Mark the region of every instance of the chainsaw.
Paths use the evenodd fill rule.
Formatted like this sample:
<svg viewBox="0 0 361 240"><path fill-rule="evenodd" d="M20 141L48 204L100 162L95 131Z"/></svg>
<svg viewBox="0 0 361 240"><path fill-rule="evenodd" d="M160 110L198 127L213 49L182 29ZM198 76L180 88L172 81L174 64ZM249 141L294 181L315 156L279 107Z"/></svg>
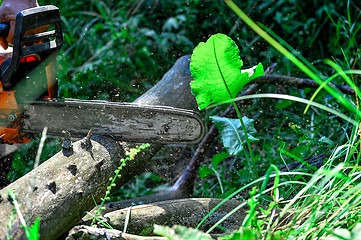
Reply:
<svg viewBox="0 0 361 240"><path fill-rule="evenodd" d="M11 52L6 52L1 55L0 78L0 143L15 144L25 144L42 132L44 127L48 128L48 135L62 136L65 130L73 137L85 137L91 128L94 134L112 137L116 140L141 143L146 142L166 144L191 144L199 142L204 134L204 127L202 119L197 113L187 110L163 106L147 106L129 103L119 103L93 100L89 101L70 99L58 99L58 85L56 57L63 43L60 12L56 6L48 5L24 10L18 13L16 17L13 48ZM9 24L0 24L0 36L7 36L9 29ZM46 30L39 33L29 35L29 30L38 29L45 26Z"/></svg>

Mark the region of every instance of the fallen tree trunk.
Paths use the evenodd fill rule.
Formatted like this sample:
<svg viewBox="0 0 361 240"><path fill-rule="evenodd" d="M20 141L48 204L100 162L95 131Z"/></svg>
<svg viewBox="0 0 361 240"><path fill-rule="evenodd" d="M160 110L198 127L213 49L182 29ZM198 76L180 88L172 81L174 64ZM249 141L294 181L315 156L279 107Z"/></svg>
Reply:
<svg viewBox="0 0 361 240"><path fill-rule="evenodd" d="M76 226L70 231L66 239L67 240L96 239L110 239L143 240L150 239L165 240L169 238L156 237L152 237L155 224L171 227L178 225L194 228L207 216L198 229L204 232L208 230L216 224L228 214L237 208L238 209L221 222L208 236L216 239L239 229L247 216L249 212L249 205L242 201L231 199L226 200L222 199L208 198L188 198L182 199L158 202L145 205L140 205L107 213L101 219L102 223L109 224L114 229L105 229L103 225L99 223L98 228L90 227L86 225ZM288 212L280 218L280 223L278 227L288 223L293 215ZM276 208L272 209L274 218L278 218L281 211ZM261 220L265 220L267 216L260 214L256 217ZM257 206L266 209L266 206ZM223 231L227 228L227 234Z"/></svg>
<svg viewBox="0 0 361 240"><path fill-rule="evenodd" d="M31 225L36 218L40 216L40 233L41 239L55 239L76 224L84 215L84 211L90 211L94 206L93 197L98 203L105 193L109 178L114 176L114 172L120 164L120 160L124 155L125 150L129 147L128 144L120 144L112 139L104 137L96 136L90 140L86 138L74 143L72 154L60 152L32 171L0 191L0 239L7 239L6 233L10 233L13 239L24 239L25 233L17 213L9 228L7 225L9 217L14 208L13 203L9 197L9 189L14 192L21 207L21 212ZM189 88L189 84L192 79L189 70L189 55L179 59L171 69L165 74L161 81L146 93L136 100L137 103L151 105L164 105L195 110L197 106ZM123 168L117 181L117 186L121 186L138 174L143 172L152 157L162 146L153 144L145 150Z"/></svg>
<svg viewBox="0 0 361 240"><path fill-rule="evenodd" d="M224 199L200 198L189 198L185 199L182 199L158 202L147 205L140 205L107 213L104 218L114 229L123 230L127 215L130 210L130 216L126 232L133 234L143 235L147 236L153 234L153 226L154 224L171 226L178 225L195 228L207 215L215 207ZM207 230L211 227L223 217L241 204L241 201L230 199L218 207L206 220L199 229L204 231ZM248 204L245 207L237 211L220 224L222 227L230 230L230 232L237 230L241 225L249 209Z"/></svg>
<svg viewBox="0 0 361 240"><path fill-rule="evenodd" d="M187 198L183 199L157 202L147 205L140 205L111 212L105 214L102 220L111 225L114 229L110 230L109 235L117 239L127 239L126 236L136 238L134 235L150 236L154 235L153 230L154 224L170 226L179 225L195 228L210 212L214 208L225 199L199 198ZM218 222L224 216L239 206L243 202L231 199L226 201L221 205L211 214L207 218L205 222L201 225L200 230L205 231ZM102 239L105 229L101 231L97 231L93 228L84 225L74 227L69 233L67 240L71 240L84 239L91 236L95 239ZM235 212L219 225L227 229L231 232L239 229L249 209L247 205ZM122 231L125 229L125 223L127 223L126 231Z"/></svg>

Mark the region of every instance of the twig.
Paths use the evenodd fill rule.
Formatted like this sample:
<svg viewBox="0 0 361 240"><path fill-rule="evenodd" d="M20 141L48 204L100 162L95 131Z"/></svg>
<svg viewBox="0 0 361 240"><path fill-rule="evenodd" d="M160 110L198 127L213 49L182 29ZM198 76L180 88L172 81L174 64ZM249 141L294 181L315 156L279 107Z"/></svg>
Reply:
<svg viewBox="0 0 361 240"><path fill-rule="evenodd" d="M297 161L292 162L292 163L287 165L280 168L280 171L291 171L305 167L305 163L309 163L308 164L317 168L320 168L323 164L324 160L330 156L329 154L321 154L319 155L318 155L306 158L301 162Z"/></svg>
<svg viewBox="0 0 361 240"><path fill-rule="evenodd" d="M318 88L319 84L314 81L310 79L304 78L299 78L287 76L279 75L265 75L252 80L253 83L262 84L279 84L285 86L294 86L300 88ZM346 94L355 94L354 90L350 87L345 85L336 84L332 84L342 92Z"/></svg>

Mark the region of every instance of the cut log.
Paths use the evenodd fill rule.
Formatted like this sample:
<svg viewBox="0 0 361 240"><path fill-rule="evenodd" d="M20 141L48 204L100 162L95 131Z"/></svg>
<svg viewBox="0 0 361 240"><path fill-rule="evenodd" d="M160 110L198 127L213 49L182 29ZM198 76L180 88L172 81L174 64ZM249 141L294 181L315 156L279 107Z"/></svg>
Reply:
<svg viewBox="0 0 361 240"><path fill-rule="evenodd" d="M141 205L110 212L104 215L104 219L114 228L119 230L123 230L127 215L127 212L130 211L130 216L127 228L127 233L147 236L153 234L153 225L155 224L168 226L179 225L195 228L211 210L219 204L224 199L198 198L190 198L186 199L182 199L158 202L147 205ZM236 200L228 200L214 211L201 226L200 230L207 230L223 217L241 204L243 202ZM249 209L247 203L246 206L237 211L220 224L223 228L229 229L231 232L239 229Z"/></svg>
<svg viewBox="0 0 361 240"><path fill-rule="evenodd" d="M126 143L120 144L112 139L95 135L91 140L83 139L73 144L73 149L70 153L65 151L58 153L37 168L0 191L0 239L7 239L6 235L9 231L14 239L23 239L25 234L24 230L21 226L19 218L16 214L9 230L7 223L14 206L9 198L8 190L12 190L16 195L17 200L20 204L22 213L31 225L36 218L40 216L40 233L41 239L55 239L68 230L84 216L84 212L92 209L95 205L93 197L98 204L105 193L110 177L114 177L114 172L120 164L120 160L124 155L125 150L130 146ZM189 70L190 56L186 56L179 59L175 64L164 76L161 81L146 93L136 100L137 103L151 105L164 105L194 110L197 106L190 90L189 84L192 79ZM123 168L116 183L119 188L136 175L142 173L150 162L152 157L162 146L153 144L145 150Z"/></svg>
<svg viewBox="0 0 361 240"><path fill-rule="evenodd" d="M82 240L86 239L99 240L107 239L108 240L168 240L168 237L152 236L141 236L122 232L118 230L103 228L92 227L84 225L80 225L73 228L70 232L66 240ZM227 234L202 234L207 235L211 238L216 239L223 237Z"/></svg>
<svg viewBox="0 0 361 240"><path fill-rule="evenodd" d="M98 230L87 226L77 226L72 229L68 235L67 240L84 239L80 237L94 237L91 239L101 239L105 232L109 231L109 236L114 236L114 233L117 233L118 239L128 239L126 236L130 239L153 239L150 237L142 237L134 235L149 236L153 235L153 228L154 224L170 226L179 225L195 228L210 212L214 208L224 199L200 198L189 198L158 202L150 204L136 206L115 211L105 214L102 220L117 230L111 230L101 229L102 224ZM205 222L201 225L200 230L206 231L212 226L217 223L220 219L240 205L242 201L231 199L226 201L216 209L213 213L209 215ZM245 206L232 214L224 221L219 225L231 232L239 229L250 207L246 204ZM219 236L223 231L213 233L212 237ZM124 230L124 225L127 222L126 233L119 232ZM127 218L129 219L128 223Z"/></svg>

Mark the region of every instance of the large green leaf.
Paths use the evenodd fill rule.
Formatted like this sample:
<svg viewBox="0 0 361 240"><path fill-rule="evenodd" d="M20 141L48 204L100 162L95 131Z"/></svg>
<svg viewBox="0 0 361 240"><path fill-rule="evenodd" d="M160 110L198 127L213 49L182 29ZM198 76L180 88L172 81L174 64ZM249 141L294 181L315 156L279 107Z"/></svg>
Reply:
<svg viewBox="0 0 361 240"><path fill-rule="evenodd" d="M228 157L229 154L225 152L221 152L223 153L219 153L213 156L211 161L212 165L213 168L216 169L217 169L218 165L224 160Z"/></svg>
<svg viewBox="0 0 361 240"><path fill-rule="evenodd" d="M203 109L211 104L234 98L248 82L257 77L264 75L262 63L252 68L241 71L243 63L239 55L239 49L233 40L224 34L217 34L211 36L206 43L202 42L194 49L191 59L190 68L191 73L194 80L191 84L192 93L196 98L199 108Z"/></svg>
<svg viewBox="0 0 361 240"><path fill-rule="evenodd" d="M210 117L220 133L223 144L227 151L231 155L236 155L243 150L243 144L246 143L246 139L245 134L242 127L240 119L232 119L216 116L212 116ZM260 140L251 135L257 132L253 124L254 120L244 116L242 119L245 125L249 141L255 141Z"/></svg>

